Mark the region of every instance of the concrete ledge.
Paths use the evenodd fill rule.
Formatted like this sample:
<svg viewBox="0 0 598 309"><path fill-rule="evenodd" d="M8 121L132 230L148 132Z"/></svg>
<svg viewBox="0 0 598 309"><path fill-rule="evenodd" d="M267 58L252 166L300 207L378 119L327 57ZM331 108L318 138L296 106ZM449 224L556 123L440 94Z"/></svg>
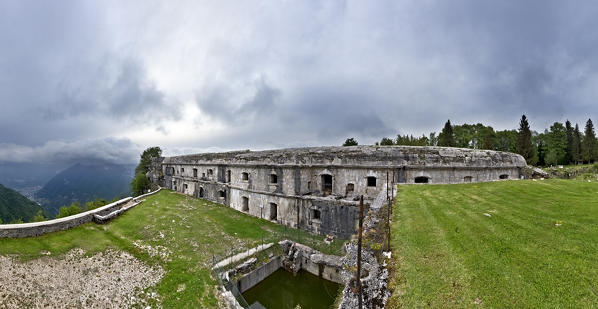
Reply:
<svg viewBox="0 0 598 309"><path fill-rule="evenodd" d="M69 229L93 221L95 216L102 218L109 217L108 220L140 203L138 199L157 193L161 188L157 190L134 198L128 197L101 207L74 215L62 218L39 222L16 224L8 224L0 225L0 238L19 238L40 236L49 233ZM137 202L131 206L124 208L122 206L134 200ZM112 214L116 215L110 216Z"/></svg>

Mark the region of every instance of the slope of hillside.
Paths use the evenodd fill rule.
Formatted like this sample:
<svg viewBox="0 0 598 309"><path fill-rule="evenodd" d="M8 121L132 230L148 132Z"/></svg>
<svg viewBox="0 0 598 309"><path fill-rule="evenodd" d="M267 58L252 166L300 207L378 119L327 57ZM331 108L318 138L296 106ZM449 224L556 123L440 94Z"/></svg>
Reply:
<svg viewBox="0 0 598 309"><path fill-rule="evenodd" d="M9 188L7 188L0 184L0 222L7 223L20 219L26 222L31 221L37 212L42 209L39 205L32 201L31 201L16 191Z"/></svg>
<svg viewBox="0 0 598 309"><path fill-rule="evenodd" d="M59 173L47 182L39 192L37 192L36 197L41 203L44 209L52 216L57 214L60 207L64 205L68 205L78 200L81 204L96 198L109 200L115 197L120 197L130 195L130 189L129 184L133 176L134 165L120 165L105 163L94 163L92 164L76 164Z"/></svg>

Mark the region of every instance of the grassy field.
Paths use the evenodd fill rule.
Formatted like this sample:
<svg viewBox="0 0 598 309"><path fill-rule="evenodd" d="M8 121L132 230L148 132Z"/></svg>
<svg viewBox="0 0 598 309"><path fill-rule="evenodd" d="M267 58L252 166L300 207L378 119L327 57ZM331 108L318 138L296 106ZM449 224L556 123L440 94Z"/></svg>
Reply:
<svg viewBox="0 0 598 309"><path fill-rule="evenodd" d="M393 249L391 286L394 290L388 308L434 307L541 308L585 308L598 306L598 182L566 180L533 181L529 180L455 185L421 185L401 186L393 213Z"/></svg>
<svg viewBox="0 0 598 309"><path fill-rule="evenodd" d="M245 248L257 246L264 237L264 242L278 241L285 233L285 227L268 221L246 215L227 207L203 200L199 200L169 191L162 191L148 198L145 202L127 212L107 225L86 224L71 230L54 233L35 238L17 239L0 239L0 255L15 255L22 260L29 260L42 256L44 251L50 252L52 256L60 256L74 248L82 248L90 255L110 248L127 251L139 259L151 265L159 265L167 272L157 287L164 308L217 308L218 304L214 292L215 281L210 277L210 269L212 265L212 254L223 256L228 255L231 249L238 252ZM288 229L287 234L290 239L297 240L329 254L341 254L342 244L339 240L328 246L323 241L323 237L296 230ZM152 247L155 254L149 254L148 247Z"/></svg>

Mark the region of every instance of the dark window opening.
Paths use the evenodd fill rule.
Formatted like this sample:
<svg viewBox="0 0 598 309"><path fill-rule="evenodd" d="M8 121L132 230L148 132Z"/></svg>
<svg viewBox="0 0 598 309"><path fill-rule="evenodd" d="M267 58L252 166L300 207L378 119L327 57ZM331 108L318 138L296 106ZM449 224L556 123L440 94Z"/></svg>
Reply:
<svg viewBox="0 0 598 309"><path fill-rule="evenodd" d="M231 170L227 170L226 182L229 183L231 182Z"/></svg>
<svg viewBox="0 0 598 309"><path fill-rule="evenodd" d="M503 174L499 176L499 179L508 179L509 177L509 175L507 174Z"/></svg>
<svg viewBox="0 0 598 309"><path fill-rule="evenodd" d="M276 174L271 174L270 177L270 183L272 184L276 184L278 182L277 179L278 178Z"/></svg>
<svg viewBox="0 0 598 309"><path fill-rule="evenodd" d="M311 191L312 189L312 182L310 181L308 181L307 184L308 191Z"/></svg>
<svg viewBox="0 0 598 309"><path fill-rule="evenodd" d="M205 178L206 174L204 173L202 173L202 178Z"/></svg>
<svg viewBox="0 0 598 309"><path fill-rule="evenodd" d="M270 203L270 217L269 215L270 220L277 220L277 204L275 203Z"/></svg>
<svg viewBox="0 0 598 309"><path fill-rule="evenodd" d="M200 199L202 197L204 197L204 191L203 187L200 187L199 191L199 195Z"/></svg>
<svg viewBox="0 0 598 309"><path fill-rule="evenodd" d="M312 219L316 220L320 220L321 216L321 211L316 209L312 209Z"/></svg>
<svg viewBox="0 0 598 309"><path fill-rule="evenodd" d="M472 178L473 180L472 176L465 176L464 178L464 182L472 182Z"/></svg>
<svg viewBox="0 0 598 309"><path fill-rule="evenodd" d="M184 184L183 187L184 190L187 190L188 189L188 185L186 184Z"/></svg>
<svg viewBox="0 0 598 309"><path fill-rule="evenodd" d="M367 186L370 187L376 187L376 177L370 176L368 177L367 178Z"/></svg>
<svg viewBox="0 0 598 309"><path fill-rule="evenodd" d="M247 197L242 197L242 211L247 212L249 211L249 198Z"/></svg>
<svg viewBox="0 0 598 309"><path fill-rule="evenodd" d="M322 193L325 195L331 194L332 192L333 185L332 184L332 175L323 175L321 176L322 186Z"/></svg>
<svg viewBox="0 0 598 309"><path fill-rule="evenodd" d="M354 185L353 183L349 183L348 185L347 183L346 189L347 193L354 192Z"/></svg>
<svg viewBox="0 0 598 309"><path fill-rule="evenodd" d="M220 190L219 193L219 197L222 198L226 198L226 191L224 190Z"/></svg>
<svg viewBox="0 0 598 309"><path fill-rule="evenodd" d="M193 177L197 177L198 175L198 171L195 167L193 170Z"/></svg>
<svg viewBox="0 0 598 309"><path fill-rule="evenodd" d="M208 169L207 172L209 176L213 175L213 170L212 169Z"/></svg>
<svg viewBox="0 0 598 309"><path fill-rule="evenodd" d="M181 168L180 170L181 174L184 173L184 168Z"/></svg>
<svg viewBox="0 0 598 309"><path fill-rule="evenodd" d="M427 183L429 182L429 178L425 176L418 176L420 177L415 177L415 183Z"/></svg>
<svg viewBox="0 0 598 309"><path fill-rule="evenodd" d="M247 172L243 172L242 175L242 180L244 181L248 181L249 179L249 174Z"/></svg>

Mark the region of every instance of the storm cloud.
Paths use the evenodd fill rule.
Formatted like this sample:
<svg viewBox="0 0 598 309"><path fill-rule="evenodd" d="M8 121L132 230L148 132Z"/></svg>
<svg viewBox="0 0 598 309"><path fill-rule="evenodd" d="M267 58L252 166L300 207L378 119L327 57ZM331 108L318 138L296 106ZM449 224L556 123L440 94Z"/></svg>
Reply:
<svg viewBox="0 0 598 309"><path fill-rule="evenodd" d="M524 112L538 131L557 121L569 120L582 124L588 118L595 118L598 110L598 4L591 1L456 1L337 1L315 2L259 1L186 1L175 4L158 1L47 2L5 1L0 4L0 137L0 161L69 160L104 157L111 161L130 161L142 148L159 144L169 154L187 152L249 148L253 149L313 145L337 145L350 136L365 144L400 133L418 135L440 130L447 118L454 123L482 122L499 129L513 129ZM86 151L96 147L103 151Z"/></svg>

